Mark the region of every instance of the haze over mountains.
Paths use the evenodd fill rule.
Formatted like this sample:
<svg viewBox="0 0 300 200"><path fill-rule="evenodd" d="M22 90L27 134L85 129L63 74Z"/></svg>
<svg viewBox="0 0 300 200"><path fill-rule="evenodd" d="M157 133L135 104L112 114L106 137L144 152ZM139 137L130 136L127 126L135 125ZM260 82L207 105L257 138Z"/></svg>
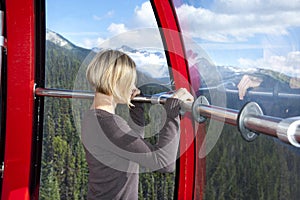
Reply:
<svg viewBox="0 0 300 200"><path fill-rule="evenodd" d="M153 79L161 83L166 84L170 83L169 73L169 69L164 52L146 49L135 49L125 45L122 45L117 49L126 53L133 58L137 65L137 69L145 76L152 79L145 82L153 81ZM205 77L206 82L210 82L210 79L213 80L215 76L212 72L212 67L214 67L214 70L222 76L222 77L227 78L228 76L232 77L233 74L240 75L238 74L243 73L246 71L255 71L255 69L241 69L237 67L229 66L230 67L220 66L214 66L202 57L197 60L198 71L201 71L201 75ZM70 51L77 52L82 55L80 57L88 52L99 52L103 48L96 47L89 49L82 48L75 45L63 36L48 29L47 28L46 40L58 46ZM210 85L214 83L208 83Z"/></svg>

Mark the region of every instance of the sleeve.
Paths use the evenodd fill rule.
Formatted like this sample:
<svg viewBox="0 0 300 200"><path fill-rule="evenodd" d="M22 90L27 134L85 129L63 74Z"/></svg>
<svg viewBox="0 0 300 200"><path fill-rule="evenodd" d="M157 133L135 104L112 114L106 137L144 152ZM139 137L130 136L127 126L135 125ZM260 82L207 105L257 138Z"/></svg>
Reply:
<svg viewBox="0 0 300 200"><path fill-rule="evenodd" d="M164 106L166 110L167 116L165 123L163 127L159 133L160 135L157 144L153 145L146 141L141 137L137 137L135 132L121 117L115 116L113 120L106 120L100 121L100 124L106 137L107 137L112 145L106 150L118 155L128 160L138 163L144 167L148 168L152 170L167 171L174 171L179 141L179 100L170 98L166 102Z"/></svg>
<svg viewBox="0 0 300 200"><path fill-rule="evenodd" d="M130 117L128 121L128 124L130 127L132 129L139 135L142 137L144 137L144 128L147 123L145 120L144 104L142 103L134 103L134 106L130 107L129 109Z"/></svg>

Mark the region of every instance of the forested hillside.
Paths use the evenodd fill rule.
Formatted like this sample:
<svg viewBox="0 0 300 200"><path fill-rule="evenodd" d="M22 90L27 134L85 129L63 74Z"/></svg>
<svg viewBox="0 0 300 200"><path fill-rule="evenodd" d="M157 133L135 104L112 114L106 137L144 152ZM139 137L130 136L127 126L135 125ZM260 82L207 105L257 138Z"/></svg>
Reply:
<svg viewBox="0 0 300 200"><path fill-rule="evenodd" d="M45 98L44 131L43 141L42 164L40 199L50 200L59 199L85 199L86 192L87 178L88 171L84 153L80 140L78 131L75 127L71 109L71 103L70 99L54 98ZM91 51L83 49L74 49L72 50L64 48L47 41L46 63L46 87L50 88L73 89L73 81L81 64L86 55Z"/></svg>
<svg viewBox="0 0 300 200"><path fill-rule="evenodd" d="M299 186L300 182L300 150L283 143L278 140L268 136L261 135L254 141L249 143L243 140L236 128L230 125L225 125L221 136L216 145L206 158L206 176L205 199L216 199L220 200L235 199L272 200L277 199L288 200L293 200L298 199L300 192Z"/></svg>

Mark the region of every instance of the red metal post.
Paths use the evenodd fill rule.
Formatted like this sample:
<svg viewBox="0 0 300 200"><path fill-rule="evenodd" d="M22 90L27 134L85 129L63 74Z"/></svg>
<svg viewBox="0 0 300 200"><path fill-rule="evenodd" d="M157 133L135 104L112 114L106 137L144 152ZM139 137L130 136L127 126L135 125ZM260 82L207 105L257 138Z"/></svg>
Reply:
<svg viewBox="0 0 300 200"><path fill-rule="evenodd" d="M4 162L5 163L2 191L2 200L8 200L6 199L17 200L30 199L29 189L30 187L30 179L31 157L33 121L33 108L34 96L33 92L34 82L34 69L35 57L34 53L35 39L35 31L34 0L6 0L7 47L8 51L7 60L7 100L6 123L5 153Z"/></svg>
<svg viewBox="0 0 300 200"><path fill-rule="evenodd" d="M175 84L176 89L183 87L189 89L190 89L189 79L188 68L186 61L184 57L184 47L182 41L175 11L171 1L152 0L151 2L154 9L159 26L162 30L162 34L167 52L166 55L168 59L169 64L172 68ZM181 121L181 132L180 149L181 155L179 161L179 174L177 174L177 191L175 191L178 199L186 199L188 200L193 199L194 185L195 148L194 139L194 132L193 123L190 117L184 117Z"/></svg>

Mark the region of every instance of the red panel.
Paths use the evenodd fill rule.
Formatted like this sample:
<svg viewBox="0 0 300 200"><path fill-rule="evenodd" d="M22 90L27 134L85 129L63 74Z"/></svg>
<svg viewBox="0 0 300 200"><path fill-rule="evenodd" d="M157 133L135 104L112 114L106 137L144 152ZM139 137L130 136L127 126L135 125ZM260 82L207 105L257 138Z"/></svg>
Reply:
<svg viewBox="0 0 300 200"><path fill-rule="evenodd" d="M195 155L196 153L195 168L195 181L194 198L195 200L199 200L203 199L204 195L205 180L206 174L206 161L205 157L203 158L199 158L199 152L202 145L205 145L204 140L206 132L205 123L203 123L199 125L195 142L196 144L196 150Z"/></svg>
<svg viewBox="0 0 300 200"><path fill-rule="evenodd" d="M32 134L33 106L34 64L34 0L6 0L7 38L8 58L7 67L7 102L5 154L4 162L5 166L2 193L2 200L10 199L13 200L29 199L29 193L31 158Z"/></svg>
<svg viewBox="0 0 300 200"><path fill-rule="evenodd" d="M168 51L167 57L169 58L169 64L171 65L174 77L175 83L175 87L178 88L183 87L188 89L190 88L188 70L187 64L184 58L184 49L181 38L176 16L173 11L173 7L171 1L153 0L152 3L157 16L157 19L161 28L163 28L163 36L165 40L165 44ZM177 195L178 199L193 199L194 181L194 160L195 156L194 153L194 149L195 151L193 121L188 117L184 117L181 121L181 133L180 148L181 156L179 162L179 171L178 188Z"/></svg>

